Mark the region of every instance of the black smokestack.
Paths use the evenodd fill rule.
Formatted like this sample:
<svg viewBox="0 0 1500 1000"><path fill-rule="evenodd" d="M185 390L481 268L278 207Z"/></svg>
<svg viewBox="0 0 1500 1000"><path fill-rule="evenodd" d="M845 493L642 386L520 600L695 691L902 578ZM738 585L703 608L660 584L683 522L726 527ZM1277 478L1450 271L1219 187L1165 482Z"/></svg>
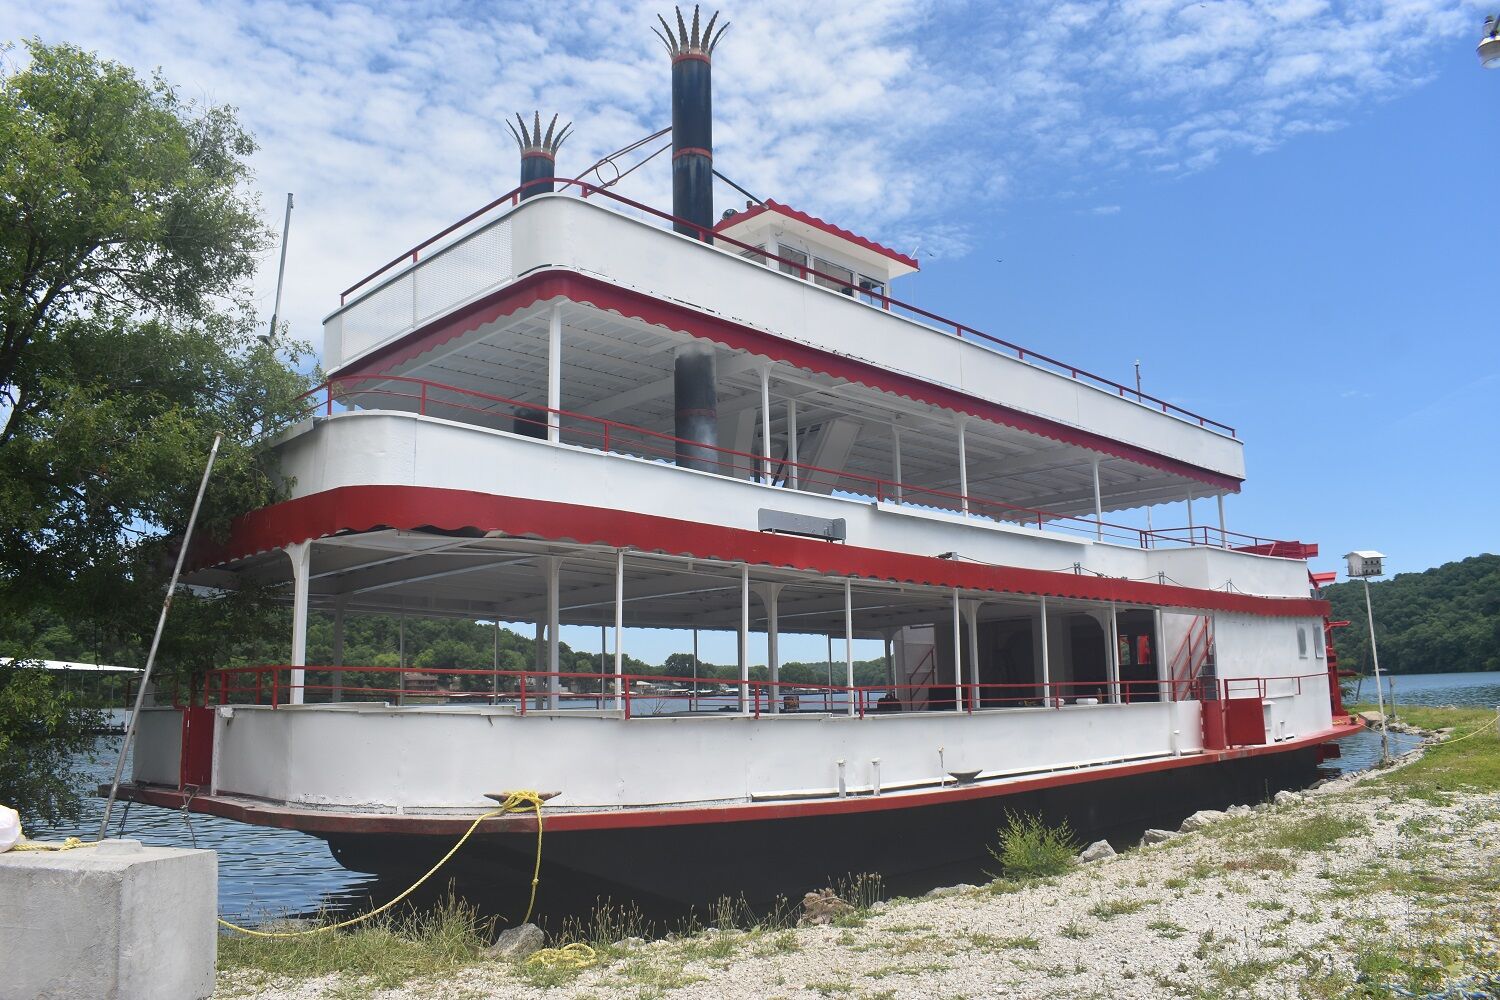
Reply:
<svg viewBox="0 0 1500 1000"><path fill-rule="evenodd" d="M673 215L696 225L673 224L678 232L711 242L706 233L714 224L713 204L711 78L711 54L728 26L727 22L715 32L714 28L719 14L715 12L700 33L699 8L695 4L690 27L685 21L680 8L676 8L676 30L658 14L664 32L655 32L666 46L672 61L673 199Z"/></svg>
<svg viewBox="0 0 1500 1000"><path fill-rule="evenodd" d="M516 125L505 122L515 138L521 153L521 183L523 187L520 197L524 199L542 193L549 193L554 190L555 162L557 151L571 132L571 122L558 131L556 127L559 116L555 114L543 134L539 112L535 112L530 129L520 114L516 115Z"/></svg>

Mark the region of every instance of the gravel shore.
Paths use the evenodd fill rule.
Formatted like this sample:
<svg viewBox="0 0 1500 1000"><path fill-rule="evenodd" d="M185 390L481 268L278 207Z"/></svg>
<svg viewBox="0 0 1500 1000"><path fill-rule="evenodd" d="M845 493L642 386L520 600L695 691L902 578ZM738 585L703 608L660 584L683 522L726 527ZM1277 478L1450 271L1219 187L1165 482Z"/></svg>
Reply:
<svg viewBox="0 0 1500 1000"><path fill-rule="evenodd" d="M596 966L575 974L501 962L478 963L442 978L410 982L396 990L372 991L341 975L293 982L241 971L220 973L218 996L254 995L293 1000L340 996L573 998L873 998L1088 997L1322 997L1403 995L1375 989L1382 969L1394 962L1431 961L1446 983L1495 967L1500 930L1500 801L1492 794L1411 795L1399 786L1352 776L1171 838L1040 882L960 888L914 900L897 900L841 918L840 924L784 930L728 931L607 949Z"/></svg>

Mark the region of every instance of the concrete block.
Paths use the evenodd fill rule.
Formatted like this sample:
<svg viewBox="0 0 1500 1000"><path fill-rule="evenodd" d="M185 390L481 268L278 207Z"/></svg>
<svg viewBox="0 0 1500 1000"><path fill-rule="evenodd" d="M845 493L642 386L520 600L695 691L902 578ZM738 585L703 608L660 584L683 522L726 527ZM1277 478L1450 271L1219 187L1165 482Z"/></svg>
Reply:
<svg viewBox="0 0 1500 1000"><path fill-rule="evenodd" d="M217 859L213 851L142 846L138 841L116 840L73 850L0 854L0 1000L85 997L112 1000L202 998L213 993L217 942Z"/></svg>

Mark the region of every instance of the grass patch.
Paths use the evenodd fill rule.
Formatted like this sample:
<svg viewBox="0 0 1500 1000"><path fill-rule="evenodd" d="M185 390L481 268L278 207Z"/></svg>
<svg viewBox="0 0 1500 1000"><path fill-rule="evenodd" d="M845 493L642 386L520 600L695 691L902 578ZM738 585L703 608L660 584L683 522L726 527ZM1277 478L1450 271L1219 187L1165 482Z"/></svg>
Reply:
<svg viewBox="0 0 1500 1000"><path fill-rule="evenodd" d="M998 877L1016 880L1034 879L1063 874L1075 866L1079 846L1067 821L1055 827L1048 827L1037 814L1012 814L1007 817L1006 825L999 828L999 846L989 848L989 852L1002 869Z"/></svg>
<svg viewBox="0 0 1500 1000"><path fill-rule="evenodd" d="M1092 932L1075 920L1071 920L1060 929L1061 936L1074 940L1081 940L1090 937Z"/></svg>
<svg viewBox="0 0 1500 1000"><path fill-rule="evenodd" d="M1154 900L1113 899L1101 901L1089 909L1089 914L1101 920L1110 920L1117 916L1136 913L1155 902Z"/></svg>
<svg viewBox="0 0 1500 1000"><path fill-rule="evenodd" d="M1172 921L1164 919L1156 919L1148 922L1147 927L1163 938L1170 940L1174 940L1186 933L1186 928Z"/></svg>
<svg viewBox="0 0 1500 1000"><path fill-rule="evenodd" d="M1349 816L1330 813L1316 813L1274 827L1264 834L1262 842L1268 847L1305 852L1318 852L1330 850L1336 842L1350 836L1369 832L1369 822L1361 816Z"/></svg>
<svg viewBox="0 0 1500 1000"><path fill-rule="evenodd" d="M1456 743L1428 747L1422 758L1398 770L1379 775L1367 782L1364 790L1368 793L1383 792L1435 802L1445 801L1447 792L1463 791L1500 792L1500 740L1493 725L1483 734ZM1495 711L1489 708L1433 708L1418 706L1402 706L1399 713L1403 721L1427 730L1450 727L1455 730L1447 739L1457 741L1495 720ZM1366 710L1374 707L1363 705L1354 710Z"/></svg>
<svg viewBox="0 0 1500 1000"><path fill-rule="evenodd" d="M483 952L495 936L495 919L480 917L475 908L451 895L429 911L403 916L382 915L350 929L286 938L271 939L229 934L218 937L218 968L271 978L305 979L338 973L374 989L395 988L413 979L441 975L484 961Z"/></svg>
<svg viewBox="0 0 1500 1000"><path fill-rule="evenodd" d="M1294 861L1284 855L1267 850L1262 850L1250 855L1233 857L1223 860L1220 865L1221 870L1231 872L1271 872L1284 873L1295 869Z"/></svg>
<svg viewBox="0 0 1500 1000"><path fill-rule="evenodd" d="M1010 936L1002 937L981 933L969 933L965 935L976 948L993 951L1016 950L1040 950L1040 943L1037 938L1030 936Z"/></svg>

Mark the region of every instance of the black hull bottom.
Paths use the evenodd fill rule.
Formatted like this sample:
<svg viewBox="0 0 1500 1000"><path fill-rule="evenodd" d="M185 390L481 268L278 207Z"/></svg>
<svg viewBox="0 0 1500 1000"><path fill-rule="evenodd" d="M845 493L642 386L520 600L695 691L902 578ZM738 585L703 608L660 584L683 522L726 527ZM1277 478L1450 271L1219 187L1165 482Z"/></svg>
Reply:
<svg viewBox="0 0 1500 1000"><path fill-rule="evenodd" d="M986 852L1008 814L1036 813L1051 825L1066 820L1083 843L1106 838L1118 848L1136 842L1145 828L1173 828L1196 810L1265 801L1280 789L1305 787L1317 778L1320 747L1299 750L917 808L760 821L545 833L539 910L554 916L587 912L599 898L636 902L646 914L668 917L704 908L724 895L764 906L781 897L795 898L853 873L881 874L888 893L913 895L935 886L986 880L984 869L995 867ZM486 909L512 920L515 900L523 910L536 853L532 835L507 834L473 838L444 870L444 881ZM453 846L450 838L379 835L329 836L333 856L346 868L379 874L401 889Z"/></svg>

